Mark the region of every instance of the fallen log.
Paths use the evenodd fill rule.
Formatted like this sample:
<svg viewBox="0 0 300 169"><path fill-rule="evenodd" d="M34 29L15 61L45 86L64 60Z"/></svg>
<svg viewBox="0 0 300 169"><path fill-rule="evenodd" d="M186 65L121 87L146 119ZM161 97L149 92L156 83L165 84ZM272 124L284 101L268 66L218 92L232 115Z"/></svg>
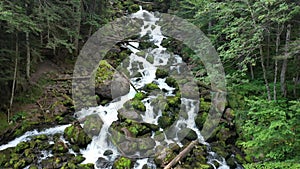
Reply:
<svg viewBox="0 0 300 169"><path fill-rule="evenodd" d="M168 162L170 163L163 168L165 169L169 169L174 166L182 159L192 150L194 146L198 144L198 142L199 141L195 140L193 141L185 148L170 162Z"/></svg>

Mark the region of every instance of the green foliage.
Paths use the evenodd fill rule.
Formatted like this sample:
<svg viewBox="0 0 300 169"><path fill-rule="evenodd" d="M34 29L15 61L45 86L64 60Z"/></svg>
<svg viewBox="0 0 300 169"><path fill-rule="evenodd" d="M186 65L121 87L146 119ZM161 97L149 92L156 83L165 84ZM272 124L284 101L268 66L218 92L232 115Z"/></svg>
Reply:
<svg viewBox="0 0 300 169"><path fill-rule="evenodd" d="M244 140L240 145L244 148L246 153L257 158L261 159L282 160L299 158L300 137L299 130L300 127L299 122L300 118L299 101L294 101L288 102L284 100L275 102L276 101L268 101L261 99L257 98L252 100L246 99L246 102L249 108L249 111L246 118L243 123L242 128L241 126Z"/></svg>
<svg viewBox="0 0 300 169"><path fill-rule="evenodd" d="M287 168L291 169L295 169L300 168L300 164L299 163L283 162L265 162L263 163L256 163L246 164L244 165L245 169L289 169Z"/></svg>
<svg viewBox="0 0 300 169"><path fill-rule="evenodd" d="M11 117L12 122L16 122L20 120L25 119L25 118L27 115L27 113L25 112L19 112L15 114Z"/></svg>

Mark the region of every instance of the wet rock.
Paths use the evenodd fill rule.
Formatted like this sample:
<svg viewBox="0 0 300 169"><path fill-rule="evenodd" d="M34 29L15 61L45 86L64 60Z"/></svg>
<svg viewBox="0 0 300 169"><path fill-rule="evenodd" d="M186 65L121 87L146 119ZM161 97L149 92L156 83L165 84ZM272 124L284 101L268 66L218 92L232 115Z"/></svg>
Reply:
<svg viewBox="0 0 300 169"><path fill-rule="evenodd" d="M54 145L52 151L55 153L64 153L68 152L68 146L61 140L59 141L57 141Z"/></svg>
<svg viewBox="0 0 300 169"><path fill-rule="evenodd" d="M136 110L143 112L147 111L146 110L146 108L144 104L139 100L135 99L132 99L128 101L124 104L125 109L129 110L133 108Z"/></svg>
<svg viewBox="0 0 300 169"><path fill-rule="evenodd" d="M113 154L113 151L111 150L107 150L102 154L105 156L109 156Z"/></svg>
<svg viewBox="0 0 300 169"><path fill-rule="evenodd" d="M122 157L118 158L118 159L114 161L114 163L112 167L112 169L131 169L133 167L134 163L131 159L125 157Z"/></svg>
<svg viewBox="0 0 300 169"><path fill-rule="evenodd" d="M99 65L99 68L97 69L95 81L95 93L102 99L113 99L124 95L128 93L130 88L130 85L127 79L119 73L115 72L113 67L106 61L102 60Z"/></svg>
<svg viewBox="0 0 300 169"><path fill-rule="evenodd" d="M168 86L172 87L178 90L179 88L178 83L177 85L176 79L175 79L172 77L167 77L165 82L166 82Z"/></svg>
<svg viewBox="0 0 300 169"><path fill-rule="evenodd" d="M140 151L144 151L152 149L154 149L155 145L156 145L155 141L151 138L141 138L143 139L139 139L138 142L138 147Z"/></svg>
<svg viewBox="0 0 300 169"><path fill-rule="evenodd" d="M199 93L197 85L193 82L188 82L183 84L182 83L180 90L182 94L182 97L190 99L198 99L199 97Z"/></svg>
<svg viewBox="0 0 300 169"><path fill-rule="evenodd" d="M126 110L125 108L121 108L123 109L118 110L118 119L122 120L120 121L125 121L127 119L138 121L142 121L142 116L138 113L136 111L130 110Z"/></svg>
<svg viewBox="0 0 300 169"><path fill-rule="evenodd" d="M101 130L103 123L102 119L100 118L98 114L94 114L90 115L86 117L86 121L84 122L84 126L83 128L86 133L91 137L96 136L98 136Z"/></svg>
<svg viewBox="0 0 300 169"><path fill-rule="evenodd" d="M72 161L74 164L78 164L82 163L85 159L86 158L81 155L78 155L76 156L72 159Z"/></svg>
<svg viewBox="0 0 300 169"><path fill-rule="evenodd" d="M164 129L165 129L173 124L174 120L172 117L164 116L160 116L158 119L158 123L161 128Z"/></svg>
<svg viewBox="0 0 300 169"><path fill-rule="evenodd" d="M182 139L187 139L188 141L192 141L197 139L198 138L197 133L193 130L189 128L186 128L179 130L177 134L179 139L181 140Z"/></svg>
<svg viewBox="0 0 300 169"><path fill-rule="evenodd" d="M170 143L169 148L170 146L170 149L174 152L179 153L181 148L180 147L177 143Z"/></svg>
<svg viewBox="0 0 300 169"><path fill-rule="evenodd" d="M46 134L43 134L36 136L32 139L37 140L44 140L42 141L47 140L48 140L48 136Z"/></svg>
<svg viewBox="0 0 300 169"><path fill-rule="evenodd" d="M146 57L146 59L147 61L152 64L154 63L154 56L150 54Z"/></svg>
<svg viewBox="0 0 300 169"><path fill-rule="evenodd" d="M116 145L126 140L125 136L123 132L117 129L118 128L113 125L116 125L116 122L112 124L109 129L110 137L111 141Z"/></svg>
<svg viewBox="0 0 300 169"><path fill-rule="evenodd" d="M159 142L161 142L165 140L165 136L163 132L161 131L157 131L156 133L155 131L154 139Z"/></svg>
<svg viewBox="0 0 300 169"><path fill-rule="evenodd" d="M90 137L85 133L83 129L78 122L75 122L75 123L68 127L64 130L64 138L72 144L75 144L82 148L84 148L92 141Z"/></svg>
<svg viewBox="0 0 300 169"><path fill-rule="evenodd" d="M99 157L97 161L96 162L96 167L99 168L110 168L113 164L113 163L109 161L102 157Z"/></svg>
<svg viewBox="0 0 300 169"><path fill-rule="evenodd" d="M15 152L20 153L21 153L26 149L30 147L30 143L28 142L20 142L20 144L19 142L15 148Z"/></svg>
<svg viewBox="0 0 300 169"><path fill-rule="evenodd" d="M167 77L169 73L165 70L163 69L157 69L155 74L157 79L159 78L163 78Z"/></svg>
<svg viewBox="0 0 300 169"><path fill-rule="evenodd" d="M120 143L119 142L118 148L125 154L123 155L130 156L136 153L138 149L138 144L136 142L130 141L124 141Z"/></svg>
<svg viewBox="0 0 300 169"><path fill-rule="evenodd" d="M78 153L79 151L80 153L80 149L79 146L75 145L71 145L71 147L73 151Z"/></svg>
<svg viewBox="0 0 300 169"><path fill-rule="evenodd" d="M165 148L161 151L155 151L158 152L155 156L154 160L155 164L159 166L163 166L169 163L172 159L176 157L176 156L175 152L174 154L172 150L168 148Z"/></svg>

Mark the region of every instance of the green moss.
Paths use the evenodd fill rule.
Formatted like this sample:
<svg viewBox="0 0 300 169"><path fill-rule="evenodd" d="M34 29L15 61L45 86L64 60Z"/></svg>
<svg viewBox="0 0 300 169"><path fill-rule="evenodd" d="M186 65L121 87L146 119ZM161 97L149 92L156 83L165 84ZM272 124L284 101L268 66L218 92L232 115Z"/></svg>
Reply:
<svg viewBox="0 0 300 169"><path fill-rule="evenodd" d="M64 136L68 142L69 141L72 145L73 144L77 145L82 148L86 147L91 141L91 138L85 133L83 129L78 122L68 127L64 130Z"/></svg>
<svg viewBox="0 0 300 169"><path fill-rule="evenodd" d="M171 117L165 116L161 116L160 118L159 116L158 122L159 126L164 129L172 125L173 121L174 121Z"/></svg>
<svg viewBox="0 0 300 169"><path fill-rule="evenodd" d="M150 92L154 90L159 90L160 89L157 84L152 83L148 83L150 84L147 84L144 86L144 90L148 92Z"/></svg>
<svg viewBox="0 0 300 169"><path fill-rule="evenodd" d="M129 6L128 11L130 13L134 13L138 11L139 9L139 5L137 4L132 4L134 5Z"/></svg>
<svg viewBox="0 0 300 169"><path fill-rule="evenodd" d="M78 165L78 169L94 169L94 164L90 163L86 164L80 164Z"/></svg>
<svg viewBox="0 0 300 169"><path fill-rule="evenodd" d="M153 64L154 62L154 56L150 54L149 54L146 59L149 63Z"/></svg>
<svg viewBox="0 0 300 169"><path fill-rule="evenodd" d="M20 142L20 144L19 142L15 148L15 152L20 153L21 153L26 149L30 147L30 144L27 142Z"/></svg>
<svg viewBox="0 0 300 169"><path fill-rule="evenodd" d="M167 77L169 73L166 71L162 69L157 69L155 74L156 76L156 78L163 78Z"/></svg>
<svg viewBox="0 0 300 169"><path fill-rule="evenodd" d="M197 129L202 129L205 122L207 118L208 114L209 113L203 112L200 114L198 114L195 120L196 126L199 128Z"/></svg>
<svg viewBox="0 0 300 169"><path fill-rule="evenodd" d="M134 99L139 100L143 100L146 96L144 93L140 92L139 92L135 94Z"/></svg>
<svg viewBox="0 0 300 169"><path fill-rule="evenodd" d="M131 100L130 103L133 108L140 111L145 112L146 110L146 108L144 104L139 100Z"/></svg>
<svg viewBox="0 0 300 169"><path fill-rule="evenodd" d="M170 96L168 97L167 98L167 103L169 107L179 107L181 103L181 101L180 97L174 96Z"/></svg>
<svg viewBox="0 0 300 169"><path fill-rule="evenodd" d="M96 72L95 77L95 82L98 83L102 83L107 80L109 80L113 78L114 70L113 72L113 67L105 60L101 60L99 64L99 66Z"/></svg>
<svg viewBox="0 0 300 169"><path fill-rule="evenodd" d="M199 112L209 112L211 105L211 103L204 100L204 98L200 98Z"/></svg>
<svg viewBox="0 0 300 169"><path fill-rule="evenodd" d="M165 82L166 82L168 86L175 88L177 90L179 90L179 87L177 83L175 78L171 77L167 77Z"/></svg>
<svg viewBox="0 0 300 169"><path fill-rule="evenodd" d="M123 157L121 157L115 161L113 165L113 169L131 169L133 165L133 163L129 158Z"/></svg>

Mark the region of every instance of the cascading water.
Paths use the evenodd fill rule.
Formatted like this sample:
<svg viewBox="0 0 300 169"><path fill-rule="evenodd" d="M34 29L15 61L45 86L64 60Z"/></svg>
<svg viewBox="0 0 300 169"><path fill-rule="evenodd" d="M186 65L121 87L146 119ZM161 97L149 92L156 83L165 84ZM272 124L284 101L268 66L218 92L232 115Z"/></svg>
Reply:
<svg viewBox="0 0 300 169"><path fill-rule="evenodd" d="M130 80L137 90L142 90L145 85L154 81L163 92L151 94L142 100L146 108L145 114L141 114L142 122L158 125L158 118L162 115L162 111L154 112L154 106L151 104L159 94L163 97L174 96L174 92L175 88L168 86L164 78L158 78L157 80L155 73L158 67L171 65L168 69L177 73L180 74L184 64L181 57L177 55L170 54L161 44L164 37L161 31L161 27L156 23L159 19L154 14L142 9L130 16L133 18L143 19L144 24L141 29L140 35L142 36L149 35L150 39L158 48L148 50L142 55L140 55L139 44L138 42L130 42L125 46L133 52L129 57L129 66L126 67L130 74ZM109 128L113 122L118 120L118 110L122 108L125 102L131 99L135 96L136 92L134 88L130 87L129 93L121 97L116 99L104 106L92 107L76 112L76 116L80 119L93 114L99 115L103 122L99 135L92 138L92 142L88 145L86 149L81 149L80 152L86 159L83 163L93 163L95 164L99 157L104 158L109 161L112 161L118 157L120 153L114 144L109 139ZM166 132L164 141L168 144L173 143L183 146L180 142L180 138L177 137L177 131L179 131L183 128L189 128L196 132L199 142L209 146L209 144L205 142L200 132L195 123L195 118L199 109L199 99L183 98L182 96L181 101L182 106L181 111L186 113L186 117L179 117L174 125L175 136L173 138L167 137ZM5 145L0 146L0 150L16 146L19 142L29 140L30 137L36 135L45 134L62 133L63 131L68 125L53 128L40 132L35 131L29 132ZM225 169L229 168L224 159L213 152L210 152L208 163L212 165L215 169L214 161L219 163L219 169ZM137 160L134 167L136 169L141 169L146 163L150 169L156 169L155 164L148 158L142 158ZM106 150L112 150L112 155L108 156L103 155ZM150 63L146 58L152 56L153 56L153 63ZM52 153L45 152L44 158L48 157ZM134 77L135 73L140 73L142 77ZM156 143L155 147L162 144L157 140ZM99 166L95 166L96 168L100 168Z"/></svg>

